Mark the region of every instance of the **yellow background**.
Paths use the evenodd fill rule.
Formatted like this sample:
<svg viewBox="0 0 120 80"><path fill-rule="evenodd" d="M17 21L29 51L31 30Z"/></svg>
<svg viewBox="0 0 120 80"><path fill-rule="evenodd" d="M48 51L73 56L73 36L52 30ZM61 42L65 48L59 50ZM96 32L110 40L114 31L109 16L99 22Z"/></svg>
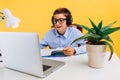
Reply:
<svg viewBox="0 0 120 80"><path fill-rule="evenodd" d="M120 9L119 11L120 5L120 0L0 0L0 11L1 11L5 8L6 8L10 9L14 16L19 17L21 20L20 26L18 28L14 29L10 28L6 28L6 26L5 21L0 22L0 31L12 31L29 32L38 32L40 36L40 40L50 28L51 24L51 18L52 14L55 9L60 7L64 7L68 8L71 12L73 17L73 23L77 23L86 25L90 26L90 21L89 23L88 17L90 17L97 25L100 20L103 20L103 24L106 25L113 21L117 20L117 23L112 27L120 26ZM120 35L120 31L118 31L110 35L112 38L114 42L114 44L113 46L115 51L120 58L120 55ZM84 32L85 34L85 31Z"/></svg>

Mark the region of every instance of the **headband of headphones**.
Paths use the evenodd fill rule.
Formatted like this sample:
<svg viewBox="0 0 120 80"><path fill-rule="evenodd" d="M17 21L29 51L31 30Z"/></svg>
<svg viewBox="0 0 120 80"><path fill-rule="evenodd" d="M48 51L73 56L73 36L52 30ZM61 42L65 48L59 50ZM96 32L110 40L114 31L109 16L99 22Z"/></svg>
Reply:
<svg viewBox="0 0 120 80"><path fill-rule="evenodd" d="M61 13L65 14L66 18L66 23L67 25L71 25L73 20L72 17L71 12L66 8L59 8L55 10L53 14L52 19L51 19L53 26L54 24L54 17L53 16L56 14L60 14Z"/></svg>

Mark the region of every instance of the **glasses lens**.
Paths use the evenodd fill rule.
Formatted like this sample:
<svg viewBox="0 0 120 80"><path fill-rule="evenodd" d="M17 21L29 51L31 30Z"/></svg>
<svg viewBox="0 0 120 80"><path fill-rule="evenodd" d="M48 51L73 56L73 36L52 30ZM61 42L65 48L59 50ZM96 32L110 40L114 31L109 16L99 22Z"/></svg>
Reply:
<svg viewBox="0 0 120 80"><path fill-rule="evenodd" d="M56 24L57 22L61 24L65 21L63 20L66 20L66 18L62 18L58 19L54 19L54 23Z"/></svg>

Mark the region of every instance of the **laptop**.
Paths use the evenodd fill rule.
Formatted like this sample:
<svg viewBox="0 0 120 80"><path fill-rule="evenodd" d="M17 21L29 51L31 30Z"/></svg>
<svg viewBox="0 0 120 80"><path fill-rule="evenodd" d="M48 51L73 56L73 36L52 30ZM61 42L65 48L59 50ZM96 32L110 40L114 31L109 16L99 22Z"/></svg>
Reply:
<svg viewBox="0 0 120 80"><path fill-rule="evenodd" d="M39 37L38 33L34 32L0 32L0 49L2 54L3 62L4 66L7 68L18 71L29 74L35 76L42 78L44 78L53 72L61 67L66 63L62 61L60 61L49 59L48 59L41 57L41 52L39 42Z"/></svg>

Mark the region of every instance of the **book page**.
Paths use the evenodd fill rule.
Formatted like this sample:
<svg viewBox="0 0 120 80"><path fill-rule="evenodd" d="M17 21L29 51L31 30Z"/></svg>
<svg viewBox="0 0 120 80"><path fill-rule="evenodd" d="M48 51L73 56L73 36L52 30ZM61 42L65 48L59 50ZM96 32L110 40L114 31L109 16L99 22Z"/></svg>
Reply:
<svg viewBox="0 0 120 80"><path fill-rule="evenodd" d="M57 51L55 52L59 51L62 51L64 49L62 48L57 48L55 49L41 49L41 56L50 56L52 52Z"/></svg>

